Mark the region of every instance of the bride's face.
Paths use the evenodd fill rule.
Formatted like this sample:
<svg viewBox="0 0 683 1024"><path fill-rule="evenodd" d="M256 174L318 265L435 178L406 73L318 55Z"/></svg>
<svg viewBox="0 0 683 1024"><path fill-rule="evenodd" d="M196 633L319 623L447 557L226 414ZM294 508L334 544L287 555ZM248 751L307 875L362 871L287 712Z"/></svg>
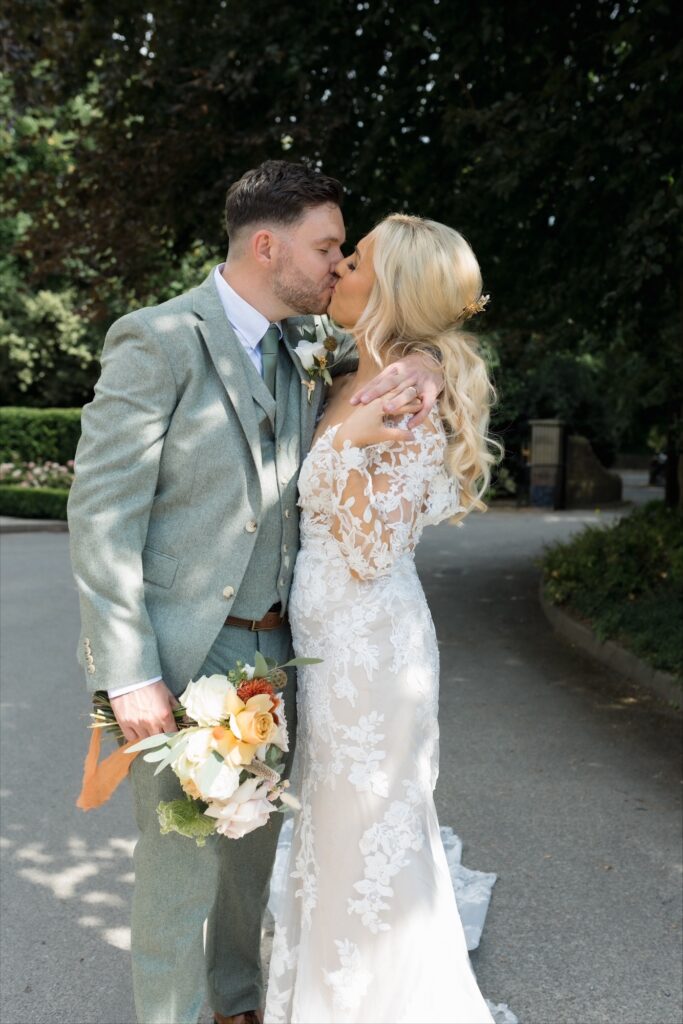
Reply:
<svg viewBox="0 0 683 1024"><path fill-rule="evenodd" d="M339 262L334 269L338 277L327 312L333 319L343 327L350 328L356 324L367 304L375 281L372 253L373 242L369 235L357 243L354 253Z"/></svg>

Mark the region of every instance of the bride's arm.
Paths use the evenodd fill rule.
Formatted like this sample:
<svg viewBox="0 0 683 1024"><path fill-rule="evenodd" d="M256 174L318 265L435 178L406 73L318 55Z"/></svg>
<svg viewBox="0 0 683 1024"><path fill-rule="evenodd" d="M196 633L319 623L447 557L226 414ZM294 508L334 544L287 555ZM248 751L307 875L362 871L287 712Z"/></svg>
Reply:
<svg viewBox="0 0 683 1024"><path fill-rule="evenodd" d="M435 463L434 456L441 457L441 451L432 424L417 430L412 441L403 440L363 448L353 446L349 440L338 450L333 449L331 460L333 506L330 530L353 576L360 579L370 579L387 573L398 558L415 547L421 531L420 519L425 509L430 479Z"/></svg>

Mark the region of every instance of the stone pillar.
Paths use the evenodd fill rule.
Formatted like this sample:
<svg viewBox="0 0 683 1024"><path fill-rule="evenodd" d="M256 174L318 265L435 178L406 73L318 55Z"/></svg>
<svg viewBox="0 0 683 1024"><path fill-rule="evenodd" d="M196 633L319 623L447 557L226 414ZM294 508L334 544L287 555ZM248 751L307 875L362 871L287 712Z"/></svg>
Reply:
<svg viewBox="0 0 683 1024"><path fill-rule="evenodd" d="M564 507L564 437L563 422L556 419L545 419L541 420L530 420L531 432L530 498L531 506L558 509Z"/></svg>

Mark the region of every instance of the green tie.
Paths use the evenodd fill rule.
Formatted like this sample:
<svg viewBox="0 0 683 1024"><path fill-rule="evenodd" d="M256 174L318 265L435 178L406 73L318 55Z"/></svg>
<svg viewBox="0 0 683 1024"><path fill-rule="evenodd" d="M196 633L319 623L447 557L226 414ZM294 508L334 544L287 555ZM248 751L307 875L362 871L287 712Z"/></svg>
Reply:
<svg viewBox="0 0 683 1024"><path fill-rule="evenodd" d="M280 335L279 328L271 324L267 330L260 343L263 368L263 380L273 396L275 395L277 360L278 362L278 351Z"/></svg>

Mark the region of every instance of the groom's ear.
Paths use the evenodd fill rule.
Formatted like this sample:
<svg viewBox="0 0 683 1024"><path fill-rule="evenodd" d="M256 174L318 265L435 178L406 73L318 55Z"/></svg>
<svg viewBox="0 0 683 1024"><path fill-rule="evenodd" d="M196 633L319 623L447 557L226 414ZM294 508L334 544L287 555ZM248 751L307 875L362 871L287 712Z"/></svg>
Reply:
<svg viewBox="0 0 683 1024"><path fill-rule="evenodd" d="M266 229L260 229L253 234L250 241L250 247L252 255L261 265L270 267L278 246L278 242L276 236L270 231Z"/></svg>

